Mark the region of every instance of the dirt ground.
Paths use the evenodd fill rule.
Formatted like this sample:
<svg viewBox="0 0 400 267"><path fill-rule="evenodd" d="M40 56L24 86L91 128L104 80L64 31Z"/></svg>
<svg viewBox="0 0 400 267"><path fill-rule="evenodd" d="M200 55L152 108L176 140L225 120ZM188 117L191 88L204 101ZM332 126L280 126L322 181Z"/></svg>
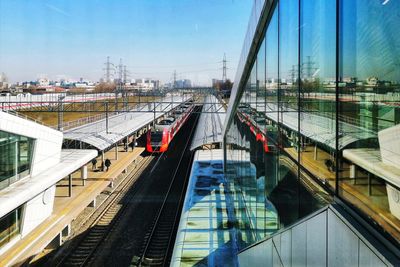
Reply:
<svg viewBox="0 0 400 267"><path fill-rule="evenodd" d="M64 107L65 112L63 114L63 124L71 121L75 121L82 118L86 118L90 117L95 116L104 112L105 108L104 99L96 102L79 103L69 104L65 104ZM39 121L45 125L50 126L56 126L58 123L58 113L57 108L54 108L54 111L37 111L39 110L43 110L43 108L31 108L31 109L18 112L34 120ZM140 102L141 103L153 102L155 97L148 97L140 96L140 100L138 96L129 96L128 104L129 108L132 108ZM114 112L116 107L114 98L109 100L108 108L109 112ZM123 109L124 102L122 98L118 98L118 108L119 110Z"/></svg>

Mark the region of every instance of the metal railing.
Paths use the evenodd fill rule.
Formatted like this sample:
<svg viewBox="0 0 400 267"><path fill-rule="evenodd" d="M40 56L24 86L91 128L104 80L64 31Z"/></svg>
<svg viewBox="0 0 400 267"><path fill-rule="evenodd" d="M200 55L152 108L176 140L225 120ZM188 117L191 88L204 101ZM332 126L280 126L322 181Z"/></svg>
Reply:
<svg viewBox="0 0 400 267"><path fill-rule="evenodd" d="M45 125L44 123L39 120L33 118L26 115L13 110L5 110L7 111L2 111L4 112L18 117L24 119L37 123L41 125Z"/></svg>

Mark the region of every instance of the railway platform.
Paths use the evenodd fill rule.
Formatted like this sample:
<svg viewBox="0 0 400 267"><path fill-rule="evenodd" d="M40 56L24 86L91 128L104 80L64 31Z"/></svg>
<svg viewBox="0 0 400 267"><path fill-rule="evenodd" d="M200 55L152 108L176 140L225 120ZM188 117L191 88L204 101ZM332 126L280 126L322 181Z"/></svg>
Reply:
<svg viewBox="0 0 400 267"><path fill-rule="evenodd" d="M57 184L55 201L52 215L26 236L20 240L3 255L0 258L0 266L10 266L19 265L38 256L45 248L50 249L55 248L61 245L64 238L70 235L71 231L71 222L88 206L95 206L97 196L108 187L113 185L114 180L122 173L126 171L129 165L135 162L144 150L142 147L137 147L132 151L125 152L123 146L120 146L118 155L112 150L105 153L105 157L111 160L111 166L108 171L100 171L98 163L97 169L93 169L91 163L87 164L87 178L82 180L80 171L76 172L69 178L62 180ZM96 159L101 163L101 155Z"/></svg>

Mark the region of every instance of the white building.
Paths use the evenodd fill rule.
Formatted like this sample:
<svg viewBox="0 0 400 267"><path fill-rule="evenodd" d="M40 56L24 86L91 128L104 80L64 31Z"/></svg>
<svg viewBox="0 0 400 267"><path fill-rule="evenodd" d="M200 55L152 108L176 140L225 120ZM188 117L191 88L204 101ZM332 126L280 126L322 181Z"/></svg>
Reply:
<svg viewBox="0 0 400 267"><path fill-rule="evenodd" d="M48 78L39 78L37 81L39 86L41 87L45 87L50 85L50 82Z"/></svg>
<svg viewBox="0 0 400 267"><path fill-rule="evenodd" d="M97 150L62 150L63 133L31 121L2 112L0 112L0 223L0 257L14 244L30 232L52 214L56 187L56 183L80 168L97 155Z"/></svg>
<svg viewBox="0 0 400 267"><path fill-rule="evenodd" d="M144 90L151 90L158 89L160 84L159 80L156 80L148 78L141 78L139 79L133 79L131 84L133 89Z"/></svg>
<svg viewBox="0 0 400 267"><path fill-rule="evenodd" d="M8 89L9 85L7 76L6 75L3 71L1 74L0 72L0 90L4 89Z"/></svg>

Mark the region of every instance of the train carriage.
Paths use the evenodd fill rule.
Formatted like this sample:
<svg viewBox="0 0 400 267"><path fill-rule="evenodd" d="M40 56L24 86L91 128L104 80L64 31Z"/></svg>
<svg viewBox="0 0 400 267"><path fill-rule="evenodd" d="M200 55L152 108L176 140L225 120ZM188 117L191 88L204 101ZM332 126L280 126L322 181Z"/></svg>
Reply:
<svg viewBox="0 0 400 267"><path fill-rule="evenodd" d="M172 111L170 116L163 119L155 125L152 129L148 131L147 135L147 139L146 150L152 153L161 153L167 151L169 144L173 138L180 129L185 123L194 109L193 103L185 103L178 107Z"/></svg>

